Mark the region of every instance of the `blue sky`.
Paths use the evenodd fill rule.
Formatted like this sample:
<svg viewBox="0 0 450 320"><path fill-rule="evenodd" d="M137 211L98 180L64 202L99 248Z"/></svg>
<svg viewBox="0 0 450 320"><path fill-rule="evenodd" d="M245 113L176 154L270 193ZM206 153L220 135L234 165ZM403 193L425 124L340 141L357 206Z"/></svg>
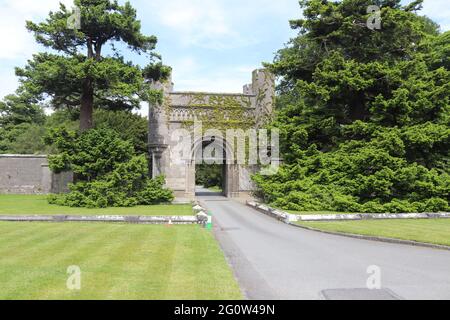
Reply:
<svg viewBox="0 0 450 320"><path fill-rule="evenodd" d="M240 92L244 84L250 82L252 70L261 67L261 62L272 60L275 52L295 34L289 27L288 20L300 17L301 13L297 0L131 0L132 5L136 8L145 34L155 34L159 40L157 51L162 54L164 63L173 66L173 80L177 91L192 90L227 92ZM0 97L13 92L17 87L17 80L14 74L14 66L23 66L33 53L42 50L34 41L32 37L25 29L25 20L42 21L50 11L58 8L59 0L0 0L0 34L3 45L0 54ZM423 13L440 23L443 30L450 30L450 6L447 0L425 0ZM129 56L136 63L144 62L141 57ZM71 7L72 0L61 1Z"/></svg>

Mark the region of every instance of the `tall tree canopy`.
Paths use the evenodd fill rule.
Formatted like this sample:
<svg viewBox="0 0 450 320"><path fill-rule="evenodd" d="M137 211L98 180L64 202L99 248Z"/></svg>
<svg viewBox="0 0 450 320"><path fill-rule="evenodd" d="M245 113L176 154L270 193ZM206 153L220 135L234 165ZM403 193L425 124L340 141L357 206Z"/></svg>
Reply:
<svg viewBox="0 0 450 320"><path fill-rule="evenodd" d="M280 50L274 62L268 67L281 78L278 116L273 126L281 130L283 156L286 162L277 175L268 178L259 176L254 177L266 200L288 209L301 210L327 210L377 212L436 211L449 209L450 180L449 171L450 121L450 77L448 61L450 45L450 33L439 33L437 24L417 14L423 2L419 0L403 7L400 0L345 0L341 1L303 0L300 4L305 18L291 22L291 26L300 32L284 49ZM370 15L366 9L375 3L381 6L381 30L371 30L366 26Z"/></svg>
<svg viewBox="0 0 450 320"><path fill-rule="evenodd" d="M0 101L0 153L21 153L26 151L32 153L38 152L44 148L43 142L30 139L42 134L45 130L40 127L44 124L46 117L42 107L34 103L34 99L26 94L20 94L16 95L9 95L5 97L3 101Z"/></svg>
<svg viewBox="0 0 450 320"><path fill-rule="evenodd" d="M24 123L28 123L41 124L45 121L45 115L42 107L34 103L32 97L25 95L9 95L5 97L3 101L0 101L0 128L5 128L11 126L15 126L20 125Z"/></svg>
<svg viewBox="0 0 450 320"><path fill-rule="evenodd" d="M35 54L24 68L16 68L16 73L20 78L24 90L42 100L51 99L51 104L55 109L64 108L80 108L80 129L84 131L93 127L92 115L94 106L116 110L128 110L139 107L140 97L146 91L145 81L148 76L165 76L169 69L157 61L158 57L153 51L157 42L157 37L142 35L140 22L136 16L136 10L127 2L122 6L115 0L74 0L77 9L74 13L61 4L58 12L50 12L45 22L39 23L27 22L27 29L34 33L36 41L51 50L47 52ZM142 69L124 60L123 55L117 50L117 44L124 44L133 52L147 55L151 66ZM79 14L79 26L67 24L77 18L75 14ZM105 55L105 47L110 43L112 54Z"/></svg>

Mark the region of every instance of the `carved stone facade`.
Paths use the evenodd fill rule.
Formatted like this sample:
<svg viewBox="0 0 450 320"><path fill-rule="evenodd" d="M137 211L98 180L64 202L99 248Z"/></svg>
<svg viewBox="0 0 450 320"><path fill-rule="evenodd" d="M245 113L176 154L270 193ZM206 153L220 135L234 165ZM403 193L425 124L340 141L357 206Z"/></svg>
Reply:
<svg viewBox="0 0 450 320"><path fill-rule="evenodd" d="M221 138L207 133L214 129L225 131L228 127L245 130L261 128L272 115L275 92L275 81L273 75L265 69L253 71L252 83L244 86L243 93L231 94L200 92L173 92L173 82L169 81L163 84L156 84L155 88L163 91L163 102L159 104L149 104L149 145L152 164L152 176L165 175L167 186L174 191L177 198L190 199L195 198L195 186L196 164L199 158L203 157L203 148L207 145L213 145L218 149L223 150L224 174L224 195L228 197L236 197L244 193L251 192L254 188L250 176L260 170L257 165L246 165L238 164L230 154L234 150L230 144L235 142L226 141L225 132ZM186 131L186 139L189 144L189 156L179 153L180 137L174 138L174 133L181 130ZM207 131L196 136L196 125L200 121Z"/></svg>

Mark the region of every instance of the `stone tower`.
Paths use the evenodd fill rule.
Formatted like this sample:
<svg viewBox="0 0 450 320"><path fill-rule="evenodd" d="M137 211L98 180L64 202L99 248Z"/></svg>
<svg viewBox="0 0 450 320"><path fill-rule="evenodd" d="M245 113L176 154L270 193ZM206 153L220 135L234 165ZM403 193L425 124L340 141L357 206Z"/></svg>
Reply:
<svg viewBox="0 0 450 320"><path fill-rule="evenodd" d="M252 83L244 86L244 94L251 95L255 96L255 107L257 123L257 127L260 127L266 120L270 119L273 113L275 93L275 79L274 75L265 69L258 69L252 72Z"/></svg>

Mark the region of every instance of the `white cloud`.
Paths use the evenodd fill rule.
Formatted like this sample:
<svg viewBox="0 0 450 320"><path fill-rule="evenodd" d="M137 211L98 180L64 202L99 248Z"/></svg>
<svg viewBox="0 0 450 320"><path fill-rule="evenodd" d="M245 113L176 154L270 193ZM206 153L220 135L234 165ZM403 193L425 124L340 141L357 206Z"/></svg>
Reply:
<svg viewBox="0 0 450 320"><path fill-rule="evenodd" d="M14 69L12 67L11 70L2 70L0 73L0 99L9 94L12 94L16 90L18 86L18 82L17 78L14 73Z"/></svg>
<svg viewBox="0 0 450 320"><path fill-rule="evenodd" d="M182 57L174 61L172 65L176 67L175 71L180 73L183 74L187 74L193 72L199 68L199 64L194 57L186 56L187 57Z"/></svg>
<svg viewBox="0 0 450 320"><path fill-rule="evenodd" d="M238 13L246 12L246 6L238 7L234 6L234 1L210 0L192 0L188 2L184 0L174 0L170 1L162 0L157 0L152 2L150 10L156 14L162 25L170 28L177 33L177 38L186 46L194 45L200 47L219 50L246 46L258 42L255 38L239 29L239 27L244 21L236 19Z"/></svg>
<svg viewBox="0 0 450 320"><path fill-rule="evenodd" d="M59 6L59 0L19 0L0 0L0 37L4 43L3 50L0 51L0 59L16 59L25 57L29 57L31 53L36 51L37 46L32 35L25 29L25 20L31 20L40 19L46 15L51 10L56 10ZM67 5L74 3L70 0L62 0Z"/></svg>
<svg viewBox="0 0 450 320"><path fill-rule="evenodd" d="M441 25L442 31L446 31L450 30L450 6L448 0L425 0L424 2L423 9L421 13L431 18L435 21Z"/></svg>
<svg viewBox="0 0 450 320"><path fill-rule="evenodd" d="M212 92L235 93L241 93L245 84L251 83L252 77L252 71L256 68L252 66L235 66L237 67L225 68L217 68L209 71L205 68L194 73L179 73L175 67L173 76L176 91L201 91Z"/></svg>
<svg viewBox="0 0 450 320"><path fill-rule="evenodd" d="M270 60L270 55L289 39L288 20L297 18L301 15L298 0L140 0L130 0L133 6L137 8L138 14L145 27L143 32L171 37L169 41L161 37L161 45L169 43L162 57L171 57L167 63L174 67L174 79L176 87L185 90L200 90L234 92L240 92L242 85L250 81L252 70L260 66L261 59ZM14 66L23 66L31 55L39 50L38 46L31 35L25 28L25 20L42 21L50 10L57 10L60 0L0 0L0 36L2 40L2 49L0 53L0 98L16 89L17 80L14 74ZM450 30L450 7L447 0L425 0L423 13L441 24L443 30ZM220 62L222 50L226 50L228 57L235 57L235 61ZM171 43L182 43L183 51L178 47L179 52L174 52ZM69 7L73 6L73 0L61 0ZM268 54L253 54L256 48ZM122 3L126 0L118 0Z"/></svg>
<svg viewBox="0 0 450 320"><path fill-rule="evenodd" d="M36 47L33 40L33 37L25 32L16 31L25 28L23 20L17 20L16 18L8 16L0 17L0 37L2 40L2 50L0 50L0 59L15 59L21 57L28 56L30 52L33 52L35 47Z"/></svg>
<svg viewBox="0 0 450 320"><path fill-rule="evenodd" d="M14 66L24 65L26 61L33 53L38 51L38 46L35 41L33 35L26 30L25 25L26 20L40 21L47 15L50 10L58 9L60 1L71 7L74 2L71 0L38 0L0 0L0 39L2 39L2 50L0 50L0 59L2 67L0 74L0 98L6 95L14 92L17 87L18 81L14 74Z"/></svg>
<svg viewBox="0 0 450 320"><path fill-rule="evenodd" d="M25 19L29 17L16 14L8 14L3 11L0 14L0 37L2 40L3 48L0 52L0 59L15 59L21 57L28 56L30 52L33 52L36 46L32 36L25 29Z"/></svg>
<svg viewBox="0 0 450 320"><path fill-rule="evenodd" d="M73 1L69 0L38 0L40 1L32 0L22 0L18 1L10 0L2 0L0 3L2 7L5 6L10 9L16 14L28 14L41 16L46 15L49 11L59 9L59 3L61 2L69 7L73 5Z"/></svg>

